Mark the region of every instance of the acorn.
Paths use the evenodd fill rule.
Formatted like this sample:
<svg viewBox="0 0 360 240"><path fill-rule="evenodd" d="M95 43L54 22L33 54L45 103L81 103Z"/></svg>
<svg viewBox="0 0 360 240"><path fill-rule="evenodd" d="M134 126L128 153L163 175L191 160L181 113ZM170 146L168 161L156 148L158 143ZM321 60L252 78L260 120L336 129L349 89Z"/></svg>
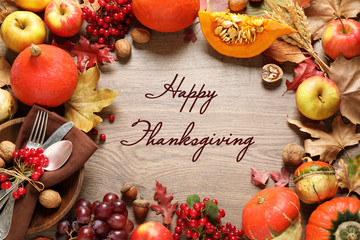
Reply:
<svg viewBox="0 0 360 240"><path fill-rule="evenodd" d="M149 210L149 208L150 202L144 199L138 199L133 202L133 206L134 212L136 217L141 218L145 218Z"/></svg>
<svg viewBox="0 0 360 240"><path fill-rule="evenodd" d="M133 183L126 183L122 186L121 190L121 194L122 192L124 198L128 200L132 200L136 199L137 195L137 189Z"/></svg>

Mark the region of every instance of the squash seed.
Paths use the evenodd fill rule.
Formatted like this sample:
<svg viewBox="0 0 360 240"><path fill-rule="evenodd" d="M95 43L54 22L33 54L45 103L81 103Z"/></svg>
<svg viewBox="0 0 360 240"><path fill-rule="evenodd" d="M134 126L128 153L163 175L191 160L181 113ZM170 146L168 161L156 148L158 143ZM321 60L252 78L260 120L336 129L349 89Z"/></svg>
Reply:
<svg viewBox="0 0 360 240"><path fill-rule="evenodd" d="M233 39L234 38L238 35L237 30L235 28L231 28L233 29L230 29L228 33L229 33L229 37Z"/></svg>
<svg viewBox="0 0 360 240"><path fill-rule="evenodd" d="M217 26L214 31L215 35L219 35L223 30L223 27L221 26Z"/></svg>
<svg viewBox="0 0 360 240"><path fill-rule="evenodd" d="M222 24L223 27L226 28L230 28L233 24L231 21L224 21Z"/></svg>
<svg viewBox="0 0 360 240"><path fill-rule="evenodd" d="M218 35L221 37L225 35L227 31L227 29L225 29Z"/></svg>

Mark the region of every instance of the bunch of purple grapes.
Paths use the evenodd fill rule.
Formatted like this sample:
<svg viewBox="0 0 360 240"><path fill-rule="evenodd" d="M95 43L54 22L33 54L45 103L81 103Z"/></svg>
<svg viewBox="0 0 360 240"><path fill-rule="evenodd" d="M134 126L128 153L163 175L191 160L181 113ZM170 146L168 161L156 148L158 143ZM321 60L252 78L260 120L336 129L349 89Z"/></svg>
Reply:
<svg viewBox="0 0 360 240"><path fill-rule="evenodd" d="M103 197L103 201L95 201L92 203L86 199L79 199L76 204L76 218L72 220L62 219L57 225L56 239L61 240L74 239L75 235L77 240L99 240L103 239L110 240L126 240L134 228L134 224L131 220L127 219L128 213L125 202L119 198L117 194L113 193L108 193Z"/></svg>

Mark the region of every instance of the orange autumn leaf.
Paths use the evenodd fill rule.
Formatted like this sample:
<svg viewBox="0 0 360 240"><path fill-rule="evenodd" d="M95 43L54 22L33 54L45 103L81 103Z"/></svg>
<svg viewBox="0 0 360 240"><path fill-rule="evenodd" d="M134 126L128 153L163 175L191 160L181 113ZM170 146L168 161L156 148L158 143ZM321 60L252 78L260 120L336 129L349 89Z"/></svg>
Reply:
<svg viewBox="0 0 360 240"><path fill-rule="evenodd" d="M344 188L348 189L350 195L350 192L355 192L359 194L360 194L360 154L353 158L349 158L346 164L341 158L338 165L338 169L336 169L336 179L337 177L339 187L343 189Z"/></svg>
<svg viewBox="0 0 360 240"><path fill-rule="evenodd" d="M352 123L356 124L360 124L360 67L360 57L355 57L350 60L346 60L344 56L340 55L336 59L330 66L329 78L335 83L336 83L341 93L340 111L342 115L349 119Z"/></svg>
<svg viewBox="0 0 360 240"><path fill-rule="evenodd" d="M311 155L312 157L316 156L320 156L320 160L331 163L335 160L339 152L346 149L344 147L356 145L360 140L360 134L356 132L356 125L352 124L353 123L345 124L342 119L340 114L333 119L332 125L332 130L330 133L327 129L323 121L318 124L308 123L290 119L287 115L288 122L295 125L300 128L300 131L310 134L312 138L304 140L304 145L305 151Z"/></svg>
<svg viewBox="0 0 360 240"><path fill-rule="evenodd" d="M360 0L311 0L310 6L307 8L305 8L305 13L308 19L310 29L314 40L320 39L324 30L328 23L329 23L337 18L343 17L348 18L355 18L360 11Z"/></svg>
<svg viewBox="0 0 360 240"><path fill-rule="evenodd" d="M275 40L271 46L266 50L262 54L267 58L273 59L274 60L279 63L283 63L288 61L290 62L299 63L305 60L307 58L301 52L301 51L297 46L291 45L283 41L277 40Z"/></svg>

